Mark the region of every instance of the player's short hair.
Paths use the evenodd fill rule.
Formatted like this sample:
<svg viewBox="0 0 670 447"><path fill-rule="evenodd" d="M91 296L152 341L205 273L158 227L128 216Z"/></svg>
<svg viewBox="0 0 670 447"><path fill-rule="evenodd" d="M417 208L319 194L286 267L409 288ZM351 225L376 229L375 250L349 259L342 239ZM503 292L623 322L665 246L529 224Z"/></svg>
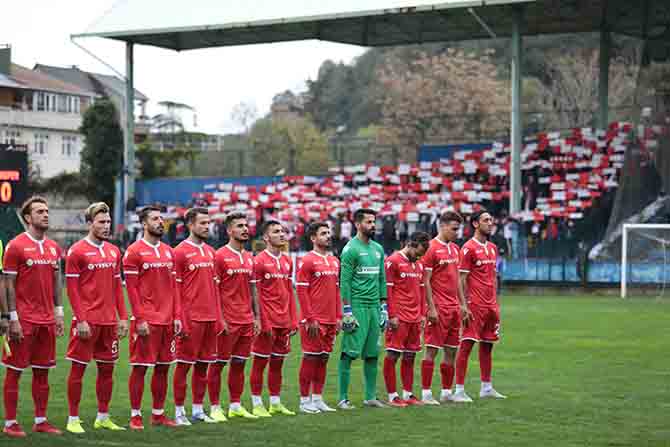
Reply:
<svg viewBox="0 0 670 447"><path fill-rule="evenodd" d="M103 213L109 214L110 210L109 206L103 202L96 202L89 205L85 211L84 215L86 223L92 223L97 215Z"/></svg>
<svg viewBox="0 0 670 447"><path fill-rule="evenodd" d="M149 205L142 208L138 213L138 217L140 222L143 223L148 217L150 213L156 211L161 212L161 208L157 206L153 205Z"/></svg>
<svg viewBox="0 0 670 447"><path fill-rule="evenodd" d="M429 234L425 232L418 231L411 234L408 240L408 245L415 247L423 246L427 250L430 245L431 238Z"/></svg>
<svg viewBox="0 0 670 447"><path fill-rule="evenodd" d="M245 213L241 212L234 212L232 213L227 215L224 222L225 226L228 227L236 220L243 219L247 220L247 216Z"/></svg>
<svg viewBox="0 0 670 447"><path fill-rule="evenodd" d="M184 216L184 221L185 219L186 224L190 224L194 223L198 215L209 215L208 210L207 208L201 207L194 207L189 209L188 209Z"/></svg>
<svg viewBox="0 0 670 447"><path fill-rule="evenodd" d="M315 222L309 225L307 232L307 235L310 239L318 234L319 229L324 227L329 228L330 228L328 224L324 222L320 221L321 222Z"/></svg>
<svg viewBox="0 0 670 447"><path fill-rule="evenodd" d="M36 203L41 203L48 206L48 202L44 197L35 195L26 200L21 207L21 217L23 221L27 224L26 216L30 215L32 209L32 205Z"/></svg>
<svg viewBox="0 0 670 447"><path fill-rule="evenodd" d="M458 213L454 211L447 211L440 215L439 222L441 224L446 224L452 222L456 222L460 224L463 223L463 217Z"/></svg>
<svg viewBox="0 0 670 447"><path fill-rule="evenodd" d="M482 209L472 214L470 218L470 223L473 228L475 228L475 222L479 223L480 217L484 214L490 214L486 209Z"/></svg>
<svg viewBox="0 0 670 447"><path fill-rule="evenodd" d="M361 223L364 219L366 215L372 215L376 217L377 213L377 212L371 209L363 208L355 211L354 216L354 222L357 223Z"/></svg>
<svg viewBox="0 0 670 447"><path fill-rule="evenodd" d="M269 220L264 223L261 233L263 236L266 235L269 230L270 227L276 225L282 225L279 221L275 220Z"/></svg>

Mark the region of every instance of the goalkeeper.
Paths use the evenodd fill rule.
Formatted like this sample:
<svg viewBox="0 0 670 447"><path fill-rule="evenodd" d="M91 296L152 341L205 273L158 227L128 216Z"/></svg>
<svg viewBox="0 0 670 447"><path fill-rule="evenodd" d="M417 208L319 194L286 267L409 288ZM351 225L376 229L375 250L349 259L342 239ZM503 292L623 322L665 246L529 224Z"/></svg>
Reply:
<svg viewBox="0 0 670 447"><path fill-rule="evenodd" d="M348 394L352 360L361 357L364 361L365 391L364 407L382 407L386 406L376 398L376 383L378 367L378 358L380 335L388 319L386 308L386 285L383 247L372 239L375 232L376 212L369 209L359 209L354 214L354 222L358 234L344 247L341 257L340 289L343 305L343 323L342 352L339 367L339 409L353 409Z"/></svg>

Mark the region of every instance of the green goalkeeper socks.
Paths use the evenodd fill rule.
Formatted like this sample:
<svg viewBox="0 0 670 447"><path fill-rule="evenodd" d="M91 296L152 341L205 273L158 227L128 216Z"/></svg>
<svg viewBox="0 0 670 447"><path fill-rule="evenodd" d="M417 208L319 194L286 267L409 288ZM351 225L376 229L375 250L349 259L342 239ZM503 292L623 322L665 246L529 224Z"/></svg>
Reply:
<svg viewBox="0 0 670 447"><path fill-rule="evenodd" d="M351 365L353 359L345 354L342 354L339 364L338 372L339 396L340 394L339 401L348 400L348 393L350 380L351 370Z"/></svg>
<svg viewBox="0 0 670 447"><path fill-rule="evenodd" d="M366 358L364 364L365 390L365 399L368 400L376 399L376 389L378 370L378 357L372 358Z"/></svg>

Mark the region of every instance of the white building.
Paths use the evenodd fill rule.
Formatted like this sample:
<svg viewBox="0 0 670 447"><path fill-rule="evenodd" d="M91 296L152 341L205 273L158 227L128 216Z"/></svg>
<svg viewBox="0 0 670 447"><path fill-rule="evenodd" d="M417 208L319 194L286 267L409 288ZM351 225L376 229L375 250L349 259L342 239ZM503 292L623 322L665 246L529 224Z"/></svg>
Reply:
<svg viewBox="0 0 670 447"><path fill-rule="evenodd" d="M79 132L83 114L95 97L95 93L86 91L74 85L66 83L42 73L11 63L10 47L0 47L0 142L11 144L24 144L28 146L31 169L43 178L49 178L64 172L78 172L80 167L80 152L83 146L83 137Z"/></svg>

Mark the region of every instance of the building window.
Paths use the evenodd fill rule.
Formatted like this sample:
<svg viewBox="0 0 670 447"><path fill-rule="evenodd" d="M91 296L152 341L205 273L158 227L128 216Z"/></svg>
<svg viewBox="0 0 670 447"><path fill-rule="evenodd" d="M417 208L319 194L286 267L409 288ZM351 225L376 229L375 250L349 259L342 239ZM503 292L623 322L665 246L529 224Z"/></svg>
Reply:
<svg viewBox="0 0 670 447"><path fill-rule="evenodd" d="M80 98L78 97L73 97L73 110L74 108L73 112L76 114L80 114Z"/></svg>
<svg viewBox="0 0 670 447"><path fill-rule="evenodd" d="M20 144L21 134L21 132L17 130L6 130L4 133L4 144L10 145L19 144Z"/></svg>
<svg viewBox="0 0 670 447"><path fill-rule="evenodd" d="M48 151L49 135L47 134L35 134L34 147L33 152L37 155L47 155Z"/></svg>
<svg viewBox="0 0 670 447"><path fill-rule="evenodd" d="M37 110L39 111L43 111L47 110L48 105L47 99L47 95L43 92L38 92L37 95Z"/></svg>
<svg viewBox="0 0 670 447"><path fill-rule="evenodd" d="M67 108L69 97L70 96L63 95L59 95L57 96L58 102L58 112L64 113L68 112L68 106Z"/></svg>
<svg viewBox="0 0 670 447"><path fill-rule="evenodd" d="M78 153L78 150L77 146L78 140L76 136L62 136L62 155L68 157L76 157Z"/></svg>

